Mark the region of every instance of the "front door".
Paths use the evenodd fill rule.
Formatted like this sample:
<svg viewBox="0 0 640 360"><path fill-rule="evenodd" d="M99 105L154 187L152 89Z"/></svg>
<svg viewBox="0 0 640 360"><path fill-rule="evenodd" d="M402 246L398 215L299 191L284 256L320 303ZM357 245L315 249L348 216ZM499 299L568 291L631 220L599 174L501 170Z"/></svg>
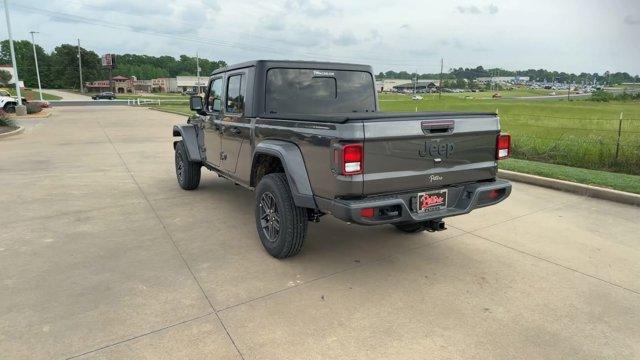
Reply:
<svg viewBox="0 0 640 360"><path fill-rule="evenodd" d="M221 163L221 157L222 145L221 141L222 131L221 119L222 109L222 100L223 78L219 77L211 80L206 96L205 105L205 109L208 114L204 123L204 129L205 133L204 140L206 151L206 161L212 165L219 167Z"/></svg>
<svg viewBox="0 0 640 360"><path fill-rule="evenodd" d="M245 115L245 99L246 77L245 73L232 73L227 77L224 113L222 120L222 138L221 167L229 173L235 173L239 156L244 138L248 136L250 129L247 125Z"/></svg>

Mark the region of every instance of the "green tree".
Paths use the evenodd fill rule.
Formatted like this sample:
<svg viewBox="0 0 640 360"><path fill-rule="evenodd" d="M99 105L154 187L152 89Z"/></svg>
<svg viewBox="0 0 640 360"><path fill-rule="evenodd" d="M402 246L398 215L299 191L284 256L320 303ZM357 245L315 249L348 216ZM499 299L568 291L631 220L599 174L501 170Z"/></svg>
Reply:
<svg viewBox="0 0 640 360"><path fill-rule="evenodd" d="M19 79L24 82L26 87L37 87L37 75L35 67L35 62L33 52L32 42L25 40L14 41L14 46L18 71ZM50 57L40 45L36 45L36 51L38 58L38 62L42 84L46 88L51 78L51 72L49 71ZM0 42L0 63L7 64L11 64L10 46L8 40L4 40Z"/></svg>
<svg viewBox="0 0 640 360"><path fill-rule="evenodd" d="M0 86L6 86L8 85L11 78L11 74L7 71L3 70L0 70Z"/></svg>
<svg viewBox="0 0 640 360"><path fill-rule="evenodd" d="M51 55L51 61L49 69L55 74L51 82L51 86L55 88L66 88L79 89L78 49L77 46L69 44L62 44L54 49ZM94 52L81 48L82 66L82 74L84 82L91 82L105 78L102 70L100 57Z"/></svg>

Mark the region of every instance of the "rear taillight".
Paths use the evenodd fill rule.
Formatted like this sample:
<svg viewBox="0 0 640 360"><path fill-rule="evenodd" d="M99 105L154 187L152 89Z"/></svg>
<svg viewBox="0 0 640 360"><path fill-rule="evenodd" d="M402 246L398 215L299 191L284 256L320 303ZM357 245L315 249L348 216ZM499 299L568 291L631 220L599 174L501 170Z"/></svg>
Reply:
<svg viewBox="0 0 640 360"><path fill-rule="evenodd" d="M506 133L500 133L497 138L497 142L496 157L497 160L507 159L510 155L510 145L511 141L510 139L510 135Z"/></svg>
<svg viewBox="0 0 640 360"><path fill-rule="evenodd" d="M354 175L363 173L363 148L362 144L347 144L342 147L342 175Z"/></svg>

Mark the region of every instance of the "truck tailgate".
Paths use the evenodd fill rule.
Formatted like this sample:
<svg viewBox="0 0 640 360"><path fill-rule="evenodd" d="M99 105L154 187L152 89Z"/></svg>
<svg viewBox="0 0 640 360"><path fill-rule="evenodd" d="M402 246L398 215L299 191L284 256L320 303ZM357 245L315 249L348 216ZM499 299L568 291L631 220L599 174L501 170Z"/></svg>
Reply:
<svg viewBox="0 0 640 360"><path fill-rule="evenodd" d="M496 151L496 140L500 127L498 117L489 115L477 116L456 115L440 118L427 117L423 118L418 117L390 119L382 119L364 122L364 174L363 195L368 195L442 188L449 185L466 183L495 178L497 172Z"/></svg>

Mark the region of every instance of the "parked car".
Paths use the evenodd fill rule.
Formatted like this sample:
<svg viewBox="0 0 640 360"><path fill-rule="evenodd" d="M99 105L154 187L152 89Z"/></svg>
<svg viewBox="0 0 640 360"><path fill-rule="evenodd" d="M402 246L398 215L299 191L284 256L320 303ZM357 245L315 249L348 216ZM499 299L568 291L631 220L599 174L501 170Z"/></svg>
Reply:
<svg viewBox="0 0 640 360"><path fill-rule="evenodd" d="M116 99L116 95L112 92L101 92L101 93L93 95L92 98L93 100L97 100L104 99L112 100Z"/></svg>
<svg viewBox="0 0 640 360"><path fill-rule="evenodd" d="M414 95L410 98L413 100L423 100L423 97L419 95Z"/></svg>
<svg viewBox="0 0 640 360"><path fill-rule="evenodd" d="M187 191L198 188L203 167L243 187L255 191L254 218L259 238L268 253L278 259L296 255L302 248L309 222L318 222L322 216L330 215L347 222L364 225L393 224L400 232L445 231L444 218L468 213L474 209L496 204L508 197L511 191L511 183L497 178L497 160L508 157L510 152L510 136L500 132L500 121L495 113L471 112L467 113L441 112L381 113L376 99L373 70L370 66L319 62L259 60L230 66L215 71L210 78L205 98L192 95L189 108L197 113L187 119L187 123L173 126L176 176L179 186Z"/></svg>
<svg viewBox="0 0 640 360"><path fill-rule="evenodd" d="M10 92L4 89L0 89L0 109L8 113L14 113L16 107L18 103L16 96L12 96ZM22 96L22 102L25 106L27 103L27 99Z"/></svg>
<svg viewBox="0 0 640 360"><path fill-rule="evenodd" d="M188 89L186 90L181 94L190 96L197 95L198 95L196 91L192 89Z"/></svg>

